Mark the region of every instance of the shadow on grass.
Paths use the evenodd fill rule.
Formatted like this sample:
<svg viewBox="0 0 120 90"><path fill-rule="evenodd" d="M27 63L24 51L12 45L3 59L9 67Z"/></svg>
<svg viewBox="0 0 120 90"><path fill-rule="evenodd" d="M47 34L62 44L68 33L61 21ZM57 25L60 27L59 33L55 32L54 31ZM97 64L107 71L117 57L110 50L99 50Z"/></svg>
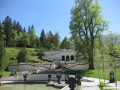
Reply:
<svg viewBox="0 0 120 90"><path fill-rule="evenodd" d="M68 70L64 73L66 74L73 75L79 74L77 75L88 76L89 76L94 73L94 72L87 70Z"/></svg>

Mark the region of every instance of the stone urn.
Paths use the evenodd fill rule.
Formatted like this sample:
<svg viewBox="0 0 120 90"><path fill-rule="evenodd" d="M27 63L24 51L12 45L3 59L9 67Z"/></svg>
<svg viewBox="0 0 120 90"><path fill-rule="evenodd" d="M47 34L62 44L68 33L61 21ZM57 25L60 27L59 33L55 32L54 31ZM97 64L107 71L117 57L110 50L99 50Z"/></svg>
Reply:
<svg viewBox="0 0 120 90"><path fill-rule="evenodd" d="M23 74L24 81L28 80L27 79L27 74Z"/></svg>
<svg viewBox="0 0 120 90"><path fill-rule="evenodd" d="M57 80L58 78L57 83L60 84L61 84L61 76L63 75L59 74L56 74Z"/></svg>
<svg viewBox="0 0 120 90"><path fill-rule="evenodd" d="M76 79L74 75L69 75L68 80L68 82L70 90L75 90L76 84Z"/></svg>
<svg viewBox="0 0 120 90"><path fill-rule="evenodd" d="M52 81L51 80L51 74L48 74L48 82Z"/></svg>

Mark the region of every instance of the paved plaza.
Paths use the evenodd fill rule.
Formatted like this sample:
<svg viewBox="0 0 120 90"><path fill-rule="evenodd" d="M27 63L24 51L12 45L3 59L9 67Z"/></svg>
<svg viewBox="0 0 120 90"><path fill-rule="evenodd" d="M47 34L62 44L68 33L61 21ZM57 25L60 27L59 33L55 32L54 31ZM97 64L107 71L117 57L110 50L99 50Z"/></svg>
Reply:
<svg viewBox="0 0 120 90"><path fill-rule="evenodd" d="M99 87L99 79L97 78L87 77L83 77L82 79L81 86L77 86L76 89L79 90L100 90ZM21 82L21 83L24 82L23 76L18 76L14 77L16 76L12 76L10 77L4 78L6 77L1 78L1 83L8 83ZM36 76L39 77L38 81L36 77L34 81L34 75L30 75L29 77L28 75L27 81L32 81L33 83L33 81L37 83L42 83L40 81L42 77ZM110 88L114 87L112 88L116 88L116 83L109 83L109 80L105 80L105 83L110 86L112 87ZM115 90L120 90L120 81L117 81L117 89ZM41 81L46 83L48 79L47 75L46 74L44 75L42 73L42 76L47 76L45 77L46 79L47 80L42 80L44 81ZM69 90L68 84L65 88L61 89L62 90ZM100 79L100 82L104 82L104 80L102 79ZM108 89L103 89L106 90L110 90ZM63 80L62 82L64 82Z"/></svg>

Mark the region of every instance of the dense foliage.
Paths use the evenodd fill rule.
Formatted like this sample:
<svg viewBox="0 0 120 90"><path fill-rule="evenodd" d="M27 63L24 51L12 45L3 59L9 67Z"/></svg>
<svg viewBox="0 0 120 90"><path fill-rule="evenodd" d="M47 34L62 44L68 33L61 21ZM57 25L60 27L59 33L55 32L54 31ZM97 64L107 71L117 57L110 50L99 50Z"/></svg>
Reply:
<svg viewBox="0 0 120 90"><path fill-rule="evenodd" d="M47 50L56 50L60 49L61 44L60 39L59 33L57 31L54 35L52 31L50 31L46 33L45 32L43 28L41 31L40 36L37 36L35 32L35 28L34 25L28 26L28 29L27 29L21 25L18 21L14 20L12 22L12 20L8 15L1 23L0 21L0 26L2 29L2 30L0 29L0 34L1 32L4 37L4 42L6 42L5 45L7 47L21 47L36 48L36 47L39 48L43 48ZM64 49L64 47L61 48ZM2 28L3 27L5 28Z"/></svg>
<svg viewBox="0 0 120 90"><path fill-rule="evenodd" d="M5 55L5 46L4 37L5 39L4 33L4 29L3 31L4 27L3 25L0 25L0 73L4 67L3 64L5 62L3 62Z"/></svg>
<svg viewBox="0 0 120 90"><path fill-rule="evenodd" d="M82 47L83 48L81 52L83 55L84 57L86 54L86 57L89 63L89 69L94 69L94 58L93 60L94 53L94 49L95 39L99 32L101 32L107 29L107 22L104 20L103 19L100 13L101 12L101 8L99 4L97 4L99 3L94 1L96 0L76 0L75 5L72 9L71 11L72 17L71 16L70 26L71 32L73 36L77 35L79 38L80 44Z"/></svg>
<svg viewBox="0 0 120 90"><path fill-rule="evenodd" d="M5 52L4 41L2 37L0 37L0 71L2 71L3 67L3 61L5 54Z"/></svg>
<svg viewBox="0 0 120 90"><path fill-rule="evenodd" d="M27 62L27 50L24 48L20 49L20 51L18 53L17 57L18 63L23 62Z"/></svg>

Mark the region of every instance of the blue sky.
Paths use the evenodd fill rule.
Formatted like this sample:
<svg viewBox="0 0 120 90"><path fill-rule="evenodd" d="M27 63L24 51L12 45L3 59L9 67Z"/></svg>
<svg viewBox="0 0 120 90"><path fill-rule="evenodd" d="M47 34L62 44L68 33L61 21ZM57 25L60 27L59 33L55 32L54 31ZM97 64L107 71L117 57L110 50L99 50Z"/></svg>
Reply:
<svg viewBox="0 0 120 90"><path fill-rule="evenodd" d="M34 25L37 36L40 36L41 30L43 29L46 31L44 32L49 32L51 30L53 33L58 32L62 40L65 36L70 37L70 32L69 25L71 14L71 8L73 7L74 3L75 0L0 0L0 21L2 21L4 20L6 16L10 16L12 19L13 20L19 21L22 26L26 27L26 29L27 29L29 25ZM108 21L110 21L109 26L108 32L109 31L120 33L120 16L120 9L119 11L120 0L99 0L102 8L102 12L101 13L104 19Z"/></svg>

